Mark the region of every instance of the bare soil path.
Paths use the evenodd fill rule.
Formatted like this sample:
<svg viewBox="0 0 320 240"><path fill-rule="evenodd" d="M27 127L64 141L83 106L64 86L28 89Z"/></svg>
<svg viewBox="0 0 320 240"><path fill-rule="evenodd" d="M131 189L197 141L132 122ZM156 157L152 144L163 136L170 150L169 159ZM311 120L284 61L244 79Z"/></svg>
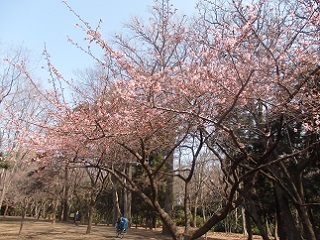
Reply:
<svg viewBox="0 0 320 240"><path fill-rule="evenodd" d="M62 223L58 222L54 224L50 221L44 220L36 220L33 218L26 218L21 234L19 236L20 223L21 219L17 217L8 217L4 218L0 217L0 240L23 240L27 239L40 240L113 240L120 239L115 237L115 228L102 225L93 225L90 234L85 234L87 226L85 225L76 225L69 223ZM152 230L141 228L129 228L123 239L132 240L169 240L172 238L161 235L160 230ZM242 240L246 239L246 236L239 234L213 233L206 240ZM263 239L257 236L253 239L258 240Z"/></svg>

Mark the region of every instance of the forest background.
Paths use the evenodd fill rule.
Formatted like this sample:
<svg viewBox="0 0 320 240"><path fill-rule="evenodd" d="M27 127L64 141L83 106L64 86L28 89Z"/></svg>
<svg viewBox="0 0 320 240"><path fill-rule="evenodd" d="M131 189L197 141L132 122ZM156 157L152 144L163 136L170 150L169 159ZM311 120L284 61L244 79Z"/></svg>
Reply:
<svg viewBox="0 0 320 240"><path fill-rule="evenodd" d="M196 239L212 229L217 231L244 232L250 240L254 232L266 239L319 239L319 132L320 128L319 89L319 29L319 1L222 1L200 1L197 5L198 15L180 15L169 0L158 0L149 10L149 19L132 18L123 33L115 34L111 40L104 39L101 30L103 23L100 19L93 27L64 0L64 7L79 21L74 25L85 37L80 43L77 39L67 38L70 44L95 61L95 65L78 72L76 79L65 78L52 60L46 46L43 51L49 82L44 84L44 79L39 82L32 72L24 50L20 48L8 50L1 60L0 112L1 130L1 146L0 204L3 214L33 215L68 221L72 213L80 209L89 234L93 221L113 224L120 214L124 214L134 224L144 224L152 227L163 226L163 234L169 234L174 239ZM177 230L179 225L184 226L184 233Z"/></svg>

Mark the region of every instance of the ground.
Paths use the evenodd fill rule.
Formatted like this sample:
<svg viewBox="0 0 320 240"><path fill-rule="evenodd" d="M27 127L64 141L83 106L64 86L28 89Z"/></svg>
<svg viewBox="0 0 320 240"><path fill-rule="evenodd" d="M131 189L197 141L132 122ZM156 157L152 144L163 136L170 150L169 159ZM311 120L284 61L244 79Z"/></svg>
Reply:
<svg viewBox="0 0 320 240"><path fill-rule="evenodd" d="M98 240L116 240L115 235L115 227L108 227L104 225L93 225L92 230L90 234L85 234L87 226L85 225L76 225L69 223L62 223L58 222L54 224L50 221L46 220L37 220L33 218L26 218L21 234L19 235L20 222L21 218L11 217L0 218L0 240L22 240L26 239L43 240L85 240L93 239ZM133 240L169 240L172 238L167 238L160 234L160 230L152 230L141 228L129 228L124 238L124 239ZM243 240L247 238L242 234L211 233L206 240ZM258 240L263 238L257 236L253 239Z"/></svg>

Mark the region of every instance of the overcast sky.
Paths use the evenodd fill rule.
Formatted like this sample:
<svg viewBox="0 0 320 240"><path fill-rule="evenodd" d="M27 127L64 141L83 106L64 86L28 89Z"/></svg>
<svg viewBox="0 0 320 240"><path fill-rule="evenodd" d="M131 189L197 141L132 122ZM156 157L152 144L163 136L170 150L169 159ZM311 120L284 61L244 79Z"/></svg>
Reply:
<svg viewBox="0 0 320 240"><path fill-rule="evenodd" d="M75 70L91 66L93 61L83 53L70 44L67 40L67 36L81 43L84 36L80 30L74 27L77 19L60 0L0 0L0 47L2 50L13 45L18 46L22 45L30 51L32 58L32 64L35 70L37 76L43 77L47 73L38 73L40 67L44 64L42 54L45 43L53 62L63 75L68 78L73 78ZM97 25L100 19L104 20L102 31L104 39L108 39L116 31L120 33L124 23L129 21L134 16L145 17L149 6L153 5L153 0L67 0L68 4L85 20L89 22L93 27ZM195 7L197 0L172 0L171 2L179 12L192 15L196 11Z"/></svg>

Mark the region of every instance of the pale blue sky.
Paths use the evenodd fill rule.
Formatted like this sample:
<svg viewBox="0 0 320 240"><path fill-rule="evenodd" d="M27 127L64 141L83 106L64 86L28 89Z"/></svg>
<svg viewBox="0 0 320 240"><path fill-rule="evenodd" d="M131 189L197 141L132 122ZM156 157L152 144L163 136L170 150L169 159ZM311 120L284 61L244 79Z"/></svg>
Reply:
<svg viewBox="0 0 320 240"><path fill-rule="evenodd" d="M77 19L60 0L0 0L0 49L7 48L13 45L17 46L22 45L31 52L32 60L32 64L35 70L35 74L41 78L46 76L46 72L39 73L39 68L44 64L42 54L45 42L54 64L65 77L70 78L74 78L74 72L78 69L82 69L93 64L93 60L70 44L67 40L67 35L81 44L84 36L82 32L74 27ZM96 26L100 18L104 21L102 32L104 38L107 39L116 31L120 33L123 23L130 21L131 17L136 16L145 17L149 5L153 5L153 0L67 0L68 4L85 20L89 22L93 27ZM195 7L197 0L172 0L171 3L182 13L189 15L196 12Z"/></svg>

